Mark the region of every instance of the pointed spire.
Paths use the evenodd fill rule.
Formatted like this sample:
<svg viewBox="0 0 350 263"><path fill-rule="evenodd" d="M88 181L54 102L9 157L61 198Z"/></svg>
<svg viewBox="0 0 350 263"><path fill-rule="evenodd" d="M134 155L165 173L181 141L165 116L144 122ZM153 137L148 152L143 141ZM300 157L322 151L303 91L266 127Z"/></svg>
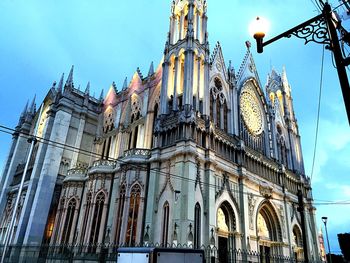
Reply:
<svg viewBox="0 0 350 263"><path fill-rule="evenodd" d="M70 87L70 88L74 87L73 80L73 75L74 65L72 65L71 69L68 76L65 86L66 87Z"/></svg>
<svg viewBox="0 0 350 263"><path fill-rule="evenodd" d="M64 74L63 72L61 78L57 87L57 92L62 93L63 84L64 78Z"/></svg>
<svg viewBox="0 0 350 263"><path fill-rule="evenodd" d="M85 94L89 95L90 91L90 80L87 84L85 91Z"/></svg>
<svg viewBox="0 0 350 263"><path fill-rule="evenodd" d="M99 99L101 101L103 101L104 97L104 91L102 88Z"/></svg>
<svg viewBox="0 0 350 263"><path fill-rule="evenodd" d="M32 101L31 105L29 109L29 113L30 113L34 114L36 110L36 102L35 104L36 97L36 93Z"/></svg>
<svg viewBox="0 0 350 263"><path fill-rule="evenodd" d="M148 74L148 78L149 77L154 74L154 65L152 60L149 70Z"/></svg>
<svg viewBox="0 0 350 263"><path fill-rule="evenodd" d="M128 87L127 80L127 76L124 81L122 89L123 91L127 89Z"/></svg>
<svg viewBox="0 0 350 263"><path fill-rule="evenodd" d="M21 117L24 117L28 110L29 99L28 101L27 99L27 102L21 114Z"/></svg>

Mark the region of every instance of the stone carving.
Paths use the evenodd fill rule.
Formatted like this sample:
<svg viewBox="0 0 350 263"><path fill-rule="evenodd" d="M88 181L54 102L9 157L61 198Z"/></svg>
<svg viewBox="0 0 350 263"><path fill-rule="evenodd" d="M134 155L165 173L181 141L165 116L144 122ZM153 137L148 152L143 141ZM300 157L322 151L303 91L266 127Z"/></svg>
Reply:
<svg viewBox="0 0 350 263"><path fill-rule="evenodd" d="M284 238L286 238L285 222L284 210L282 205L280 205L279 208L279 212L281 220L282 233Z"/></svg>
<svg viewBox="0 0 350 263"><path fill-rule="evenodd" d="M271 186L270 186L265 183L264 184L260 184L259 188L260 194L266 198L271 198L272 196L273 191Z"/></svg>
<svg viewBox="0 0 350 263"><path fill-rule="evenodd" d="M253 230L254 229L254 225L253 218L255 205L257 200L256 199L252 193L251 192L248 196L248 206L249 222L249 228Z"/></svg>

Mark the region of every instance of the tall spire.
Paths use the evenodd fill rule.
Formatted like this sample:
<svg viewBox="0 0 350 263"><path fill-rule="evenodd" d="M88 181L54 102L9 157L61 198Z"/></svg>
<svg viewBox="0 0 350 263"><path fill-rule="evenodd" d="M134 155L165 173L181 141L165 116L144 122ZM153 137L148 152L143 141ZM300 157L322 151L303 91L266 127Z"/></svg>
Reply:
<svg viewBox="0 0 350 263"><path fill-rule="evenodd" d="M72 88L74 87L73 80L73 75L74 65L72 65L71 69L68 76L65 86L66 87Z"/></svg>

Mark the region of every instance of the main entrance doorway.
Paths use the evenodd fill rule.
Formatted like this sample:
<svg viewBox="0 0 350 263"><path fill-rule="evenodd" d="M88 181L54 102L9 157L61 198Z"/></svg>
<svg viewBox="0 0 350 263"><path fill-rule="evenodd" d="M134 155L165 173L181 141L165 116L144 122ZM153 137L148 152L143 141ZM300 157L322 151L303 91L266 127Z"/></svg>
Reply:
<svg viewBox="0 0 350 263"><path fill-rule="evenodd" d="M270 263L270 247L261 245L259 246L260 248L260 262L265 263Z"/></svg>
<svg viewBox="0 0 350 263"><path fill-rule="evenodd" d="M220 263L224 263L228 262L228 238L226 237L219 236L218 239L218 258Z"/></svg>
<svg viewBox="0 0 350 263"><path fill-rule="evenodd" d="M233 210L230 204L225 200L218 209L217 212L217 237L218 253L217 258L219 263L226 263L232 261L232 254L235 247L234 235L236 228L236 224L235 215Z"/></svg>

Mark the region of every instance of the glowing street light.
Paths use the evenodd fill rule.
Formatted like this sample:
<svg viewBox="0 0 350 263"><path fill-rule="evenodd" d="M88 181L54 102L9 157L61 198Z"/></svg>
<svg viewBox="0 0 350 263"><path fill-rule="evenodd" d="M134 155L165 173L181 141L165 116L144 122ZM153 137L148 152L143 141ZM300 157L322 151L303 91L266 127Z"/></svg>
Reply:
<svg viewBox="0 0 350 263"><path fill-rule="evenodd" d="M292 36L292 35L305 40L305 45L309 42L314 42L326 45L326 48L333 52L338 75L349 123L350 125L350 88L346 70L346 66L350 65L350 57L344 58L342 52L339 41L337 30L341 33L341 40L345 42L349 45L350 43L350 35L341 25L340 21L337 20L328 2L324 3L320 0L323 7L322 13L292 28L277 36L266 41L263 40L266 34L268 23L263 19L259 17L251 23L250 28L251 35L256 39L258 53L263 53L263 47L268 45L282 38L286 37L288 38Z"/></svg>

